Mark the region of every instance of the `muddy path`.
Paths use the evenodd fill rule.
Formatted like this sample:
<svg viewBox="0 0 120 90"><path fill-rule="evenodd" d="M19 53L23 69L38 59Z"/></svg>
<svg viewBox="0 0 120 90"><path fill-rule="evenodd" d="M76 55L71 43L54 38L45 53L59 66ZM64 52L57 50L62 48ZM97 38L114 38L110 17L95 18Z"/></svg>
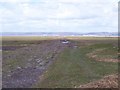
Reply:
<svg viewBox="0 0 120 90"><path fill-rule="evenodd" d="M65 44L64 42L63 44L61 40L58 40L54 41L47 41L41 44L35 44L25 47L17 49L9 53L3 53L3 57L2 66L3 69L2 74L2 87L5 88L32 88L31 86L38 82L37 81L43 73L43 72L47 70L47 69L52 63L60 52L65 48L71 45L69 44L71 43Z"/></svg>

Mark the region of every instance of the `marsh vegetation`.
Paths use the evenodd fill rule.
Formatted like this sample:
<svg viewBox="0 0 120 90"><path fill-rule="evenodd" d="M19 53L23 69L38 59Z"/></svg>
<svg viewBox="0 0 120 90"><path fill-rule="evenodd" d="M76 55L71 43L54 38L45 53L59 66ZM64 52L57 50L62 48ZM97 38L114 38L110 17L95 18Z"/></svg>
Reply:
<svg viewBox="0 0 120 90"><path fill-rule="evenodd" d="M100 38L92 37L3 37L2 50L3 56L2 65L3 80L3 84L2 84L4 88L11 88L9 87L16 88L26 88L24 87L30 88L34 87L35 88L73 88L77 87L78 88L82 85L99 80L106 76L111 75L116 75L118 72L118 54L119 56L118 49L118 39L113 37L98 37ZM112 85L108 87L117 87L117 85ZM68 43L62 43L64 42L70 42Z"/></svg>

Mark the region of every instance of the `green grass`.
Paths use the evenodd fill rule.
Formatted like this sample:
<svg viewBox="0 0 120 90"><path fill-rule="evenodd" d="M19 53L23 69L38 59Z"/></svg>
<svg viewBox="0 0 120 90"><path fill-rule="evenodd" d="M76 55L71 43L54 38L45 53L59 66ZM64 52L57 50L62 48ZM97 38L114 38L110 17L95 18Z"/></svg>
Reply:
<svg viewBox="0 0 120 90"><path fill-rule="evenodd" d="M50 40L63 39L77 40L103 40L101 41L106 40L111 40L109 41L114 40L118 40L118 38L116 37L88 37L74 36L68 36L64 37L58 36L2 36L1 40L4 41L32 41L45 40Z"/></svg>
<svg viewBox="0 0 120 90"><path fill-rule="evenodd" d="M118 49L117 44L117 38L107 38L103 37L99 38L93 37L61 37L34 37L30 36L32 37L2 37L3 41L2 45L5 46L21 46L28 45L45 43L47 39L48 44L49 43L48 41L60 39L65 39L63 38L70 40L72 44L73 43L79 47L75 48L67 47L63 52L62 51L55 61L43 75L42 81L37 83L38 84L33 85L33 87L37 87L44 88L48 87L49 88L60 87L67 88L65 87L72 88L76 86L80 86L78 85L83 84L90 82L94 80L97 80L101 78L106 75L117 73L118 69L117 63L99 62L94 60L86 55L87 54L92 52L96 50L97 49L101 49L105 48L106 49L102 51L95 54L99 57L106 58L117 58L117 54L116 54ZM17 54L16 58L14 58L6 59L4 69L3 67L3 71L6 75L9 71L16 69L19 65L21 67L26 65L26 60L35 52L31 52L26 55L24 52L21 52L21 55ZM11 55L15 53L17 51L3 51L3 55L9 56L9 54ZM44 55L40 54L42 55L40 56L47 57L51 56L51 53L48 53Z"/></svg>
<svg viewBox="0 0 120 90"><path fill-rule="evenodd" d="M64 37L54 36L2 36L2 40L5 41L33 41L46 40L54 40L63 38Z"/></svg>
<svg viewBox="0 0 120 90"><path fill-rule="evenodd" d="M95 80L102 78L103 76L115 73L117 73L118 67L117 68L117 63L97 62L99 61L92 60L92 59L87 57L86 54L96 49L101 48L109 48L113 45L109 44L96 44L94 45L93 45L81 48L73 48L75 49L68 48L64 50L65 51L61 53L58 58L54 63L48 70L48 71L44 73L44 76L42 82L38 82L35 86L35 87L46 88L44 87L51 88L72 88L76 86L79 86L80 84L84 84L89 82Z"/></svg>

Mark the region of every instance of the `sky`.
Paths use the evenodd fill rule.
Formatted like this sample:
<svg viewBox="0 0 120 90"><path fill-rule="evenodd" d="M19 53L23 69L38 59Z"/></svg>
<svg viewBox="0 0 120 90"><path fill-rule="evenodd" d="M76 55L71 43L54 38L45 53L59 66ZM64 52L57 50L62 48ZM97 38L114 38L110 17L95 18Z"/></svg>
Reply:
<svg viewBox="0 0 120 90"><path fill-rule="evenodd" d="M0 0L0 31L5 32L117 32L118 30L118 1L120 0Z"/></svg>

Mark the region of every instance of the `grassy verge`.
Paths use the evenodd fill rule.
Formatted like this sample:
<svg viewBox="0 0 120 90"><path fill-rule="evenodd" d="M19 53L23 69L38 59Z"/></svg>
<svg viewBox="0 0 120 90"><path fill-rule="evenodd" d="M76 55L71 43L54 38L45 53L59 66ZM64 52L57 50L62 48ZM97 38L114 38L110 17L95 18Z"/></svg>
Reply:
<svg viewBox="0 0 120 90"><path fill-rule="evenodd" d="M117 63L107 62L101 62L94 60L95 58L88 57L87 54L92 53L98 56L97 57L97 58L104 59L104 58L113 59L117 59L117 38L108 38L102 37L100 38L92 37L48 37L4 37L3 40L2 46L5 46L3 47L8 48L8 50L2 51L5 58L3 62L3 71L6 76L9 72L7 71L15 71L18 66L21 67L25 67L27 62L27 60L31 58L30 56L32 56L36 55L36 54L45 60L47 60L47 59L43 57L47 57L51 56L53 49L51 52L48 47L49 53L43 53L42 48L40 49L39 47L39 52L34 52L36 51L36 47L31 49L34 50L26 53L25 52L24 48L22 51L18 49L24 47L25 47L38 44L40 45L44 45L44 44L47 40L48 43L52 41L50 40L56 40L66 39L70 40L71 44L70 47L66 48L57 58L57 59L43 75L42 81L39 82L32 87L36 87L45 88L47 87L49 88L58 87L71 87L71 88L76 86L77 87L81 84L89 83L89 82L102 78L103 76L115 73L117 73ZM32 64L34 65L32 66L36 66L36 65L35 61L29 63ZM15 50L9 50L9 48L12 48L15 47ZM95 51L100 50L103 49L102 51L98 52ZM28 50L32 48L29 47L28 49ZM54 44L55 43L51 44L54 45ZM33 57L33 60L35 60ZM73 47L76 46L78 47ZM45 47L46 48L47 50L47 47ZM8 57L11 56L13 57Z"/></svg>
<svg viewBox="0 0 120 90"><path fill-rule="evenodd" d="M110 44L95 44L93 45L87 46L82 48L76 47L78 48L68 48L64 50L65 51L61 53L58 58L48 70L48 71L44 73L44 76L42 81L37 83L35 86L35 87L46 88L44 87L51 88L72 88L76 86L79 86L80 84L84 84L101 78L106 75L113 74L113 73L117 73L118 69L117 63L105 62L100 62L93 60L85 55L97 49L107 48L104 50L107 50L106 54L107 56L110 52L113 53L117 52L115 51L117 50L111 47L114 47ZM100 57L105 56L104 54L100 53L98 53L102 56ZM113 55L114 58L114 54Z"/></svg>
<svg viewBox="0 0 120 90"><path fill-rule="evenodd" d="M51 40L64 39L77 40L103 40L101 41L106 40L111 40L109 41L114 40L118 40L118 38L116 37L88 37L74 36L68 36L64 37L60 36L2 36L2 39L0 40L5 41L32 41L45 40Z"/></svg>

